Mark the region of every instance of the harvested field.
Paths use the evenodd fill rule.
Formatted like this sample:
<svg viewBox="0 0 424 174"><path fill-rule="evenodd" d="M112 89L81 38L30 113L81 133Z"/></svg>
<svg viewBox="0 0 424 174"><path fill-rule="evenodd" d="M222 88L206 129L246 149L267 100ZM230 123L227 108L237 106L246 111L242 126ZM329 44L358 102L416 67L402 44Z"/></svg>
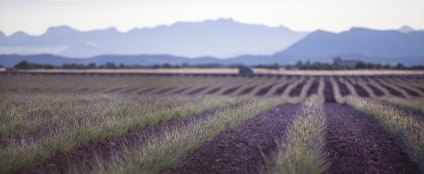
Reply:
<svg viewBox="0 0 424 174"><path fill-rule="evenodd" d="M110 74L105 72L100 74L83 73L63 74L0 74L0 173L422 173L424 169L424 145L423 92L424 76L416 75L410 77L401 75L369 76L363 74L359 77L329 74L321 76L311 75L258 75L216 74L212 75L172 74L145 75L139 74Z"/></svg>

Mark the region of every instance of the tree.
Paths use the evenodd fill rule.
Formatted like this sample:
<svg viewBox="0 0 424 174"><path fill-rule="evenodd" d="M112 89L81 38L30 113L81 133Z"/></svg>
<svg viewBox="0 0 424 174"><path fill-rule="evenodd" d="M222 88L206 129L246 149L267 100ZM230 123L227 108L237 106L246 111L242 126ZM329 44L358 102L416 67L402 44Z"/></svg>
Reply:
<svg viewBox="0 0 424 174"><path fill-rule="evenodd" d="M396 65L396 69L401 70L406 69L406 68L403 64L399 63Z"/></svg>
<svg viewBox="0 0 424 174"><path fill-rule="evenodd" d="M249 67L242 65L241 64L238 68L239 70L239 74L253 74L253 70Z"/></svg>
<svg viewBox="0 0 424 174"><path fill-rule="evenodd" d="M30 63L28 63L28 62L24 60L20 62L14 66L14 68L19 69L30 69L31 67Z"/></svg>
<svg viewBox="0 0 424 174"><path fill-rule="evenodd" d="M367 65L365 63L361 62L360 62L355 65L355 69L366 69L367 67Z"/></svg>
<svg viewBox="0 0 424 174"><path fill-rule="evenodd" d="M105 68L108 69L115 69L116 67L114 63L109 62L105 64Z"/></svg>

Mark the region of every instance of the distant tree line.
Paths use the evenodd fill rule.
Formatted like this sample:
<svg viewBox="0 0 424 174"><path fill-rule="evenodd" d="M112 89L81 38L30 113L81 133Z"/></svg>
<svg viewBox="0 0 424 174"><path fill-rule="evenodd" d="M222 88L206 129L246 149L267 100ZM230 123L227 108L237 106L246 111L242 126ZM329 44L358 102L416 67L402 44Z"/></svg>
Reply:
<svg viewBox="0 0 424 174"><path fill-rule="evenodd" d="M360 62L353 66L348 66L347 65L346 70L424 70L424 65L415 65L407 67L400 63L399 63L395 65L386 64L382 64L376 63L378 64ZM310 70L335 70L339 69L333 64L329 63L319 63L321 62L310 63L310 61L306 61L304 64L302 61L298 61L296 64L292 65L288 65L284 66L285 69L289 69Z"/></svg>
<svg viewBox="0 0 424 174"><path fill-rule="evenodd" d="M49 64L40 64L30 63L24 60L14 66L15 69L156 69L163 68L167 69L192 68L239 68L245 65L233 64L235 65L209 64L201 64L193 65L186 63L179 64L175 64L175 65L167 63L155 65L128 65L122 64L116 65L113 63L108 63L97 65L95 63L83 64L64 64L61 66L57 66ZM336 65L329 63L324 63L316 62L312 63L309 61L303 62L299 60L296 64L288 65L280 65L276 63L272 64L265 64L250 66L252 68L278 69L282 68L287 69L312 70L337 70ZM424 70L424 65L416 65L407 67L400 63L396 65L365 63L361 62L353 66L349 66L345 68L348 70Z"/></svg>

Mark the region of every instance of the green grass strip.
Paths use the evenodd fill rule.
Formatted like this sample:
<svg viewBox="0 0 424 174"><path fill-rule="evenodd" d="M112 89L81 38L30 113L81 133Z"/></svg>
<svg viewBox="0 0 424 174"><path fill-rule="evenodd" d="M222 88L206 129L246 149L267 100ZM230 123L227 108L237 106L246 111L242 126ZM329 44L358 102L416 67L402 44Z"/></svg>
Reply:
<svg viewBox="0 0 424 174"><path fill-rule="evenodd" d="M268 164L266 173L273 173L278 174L282 173L287 174L310 173L322 173L326 171L329 166L326 160L326 154L324 151L325 139L326 119L323 107L324 98L323 96L313 95L302 104L302 109L297 112L293 121L286 131L284 137L281 142L278 142L278 151L270 164Z"/></svg>

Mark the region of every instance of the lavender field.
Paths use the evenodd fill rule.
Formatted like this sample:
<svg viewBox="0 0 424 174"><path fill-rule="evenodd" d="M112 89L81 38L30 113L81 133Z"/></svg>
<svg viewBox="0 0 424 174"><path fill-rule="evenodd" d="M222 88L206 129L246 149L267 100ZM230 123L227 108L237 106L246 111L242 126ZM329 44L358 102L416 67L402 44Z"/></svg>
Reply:
<svg viewBox="0 0 424 174"><path fill-rule="evenodd" d="M56 74L0 74L0 173L419 173L424 171L424 77L419 75L331 75L308 74L278 75L194 75L188 74L180 75Z"/></svg>

